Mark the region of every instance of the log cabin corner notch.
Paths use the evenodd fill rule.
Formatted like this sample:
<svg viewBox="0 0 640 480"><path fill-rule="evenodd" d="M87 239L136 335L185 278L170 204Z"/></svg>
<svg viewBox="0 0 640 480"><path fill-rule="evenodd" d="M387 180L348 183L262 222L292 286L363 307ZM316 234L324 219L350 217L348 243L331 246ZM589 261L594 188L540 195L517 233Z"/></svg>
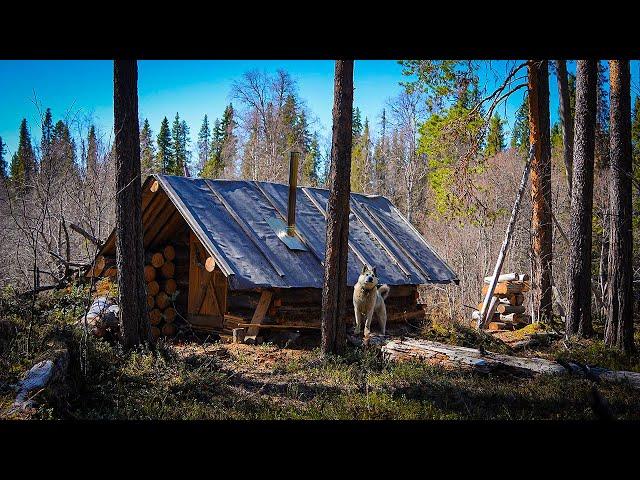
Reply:
<svg viewBox="0 0 640 480"><path fill-rule="evenodd" d="M152 174L144 181L142 203L145 251L149 258L169 244L175 251L173 278L180 294L173 297L175 310L196 329L230 332L233 327L247 327L249 336L255 336L260 328L319 328L325 244L327 189L297 187L295 242L302 248L295 248L285 241L277 225L288 225L288 185L275 183L238 180L211 180ZM422 311L417 304L417 286L422 284L458 282L456 274L386 197L351 193L348 270L348 287L352 289L364 263L377 267L380 282L392 286L387 302L390 321L419 317ZM112 232L99 253L100 270L90 271L87 275L113 274L116 232Z"/></svg>

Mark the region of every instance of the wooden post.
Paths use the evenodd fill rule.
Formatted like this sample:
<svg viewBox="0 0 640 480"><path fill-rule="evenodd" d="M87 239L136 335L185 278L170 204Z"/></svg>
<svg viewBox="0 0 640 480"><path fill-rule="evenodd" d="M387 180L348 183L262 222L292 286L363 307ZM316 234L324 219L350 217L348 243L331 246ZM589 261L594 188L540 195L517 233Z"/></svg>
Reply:
<svg viewBox="0 0 640 480"><path fill-rule="evenodd" d="M259 332L259 326L263 321L269 307L273 294L273 292L269 290L263 290L257 307L252 318L251 323L252 326L248 328L247 333L246 331L245 341L249 340L255 342L256 337Z"/></svg>
<svg viewBox="0 0 640 480"><path fill-rule="evenodd" d="M492 303L490 301L500 277L500 273L512 235L515 223L527 182L532 160L535 150L535 145L532 144L529 153L522 176L520 184L512 211L510 219L496 264L494 268L493 275L484 299L480 317L477 327L479 330L483 328L489 317L488 313L493 314L492 308L488 308Z"/></svg>

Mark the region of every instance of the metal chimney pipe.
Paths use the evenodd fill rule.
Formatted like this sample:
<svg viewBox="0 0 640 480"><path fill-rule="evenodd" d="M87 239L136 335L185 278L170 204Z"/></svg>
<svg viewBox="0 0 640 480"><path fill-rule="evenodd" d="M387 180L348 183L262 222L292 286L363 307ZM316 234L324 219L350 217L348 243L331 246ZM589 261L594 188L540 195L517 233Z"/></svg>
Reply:
<svg viewBox="0 0 640 480"><path fill-rule="evenodd" d="M288 209L287 212L287 235L291 236L295 235L296 202L297 186L297 175L300 156L300 152L292 151L290 154L289 179Z"/></svg>

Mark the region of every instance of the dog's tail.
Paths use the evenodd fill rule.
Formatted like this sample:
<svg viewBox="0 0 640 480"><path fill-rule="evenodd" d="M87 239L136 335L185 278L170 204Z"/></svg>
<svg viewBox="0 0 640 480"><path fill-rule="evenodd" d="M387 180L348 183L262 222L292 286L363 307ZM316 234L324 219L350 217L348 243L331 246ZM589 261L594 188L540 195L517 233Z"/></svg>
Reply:
<svg viewBox="0 0 640 480"><path fill-rule="evenodd" d="M386 299L388 294L390 290L390 288L388 285L384 284L385 285L381 285L378 289L378 291L383 299Z"/></svg>

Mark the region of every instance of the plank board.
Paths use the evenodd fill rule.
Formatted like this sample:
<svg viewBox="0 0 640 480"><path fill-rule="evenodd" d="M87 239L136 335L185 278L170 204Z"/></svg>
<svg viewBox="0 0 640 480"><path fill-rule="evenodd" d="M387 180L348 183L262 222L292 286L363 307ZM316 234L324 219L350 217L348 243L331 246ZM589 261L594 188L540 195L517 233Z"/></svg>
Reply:
<svg viewBox="0 0 640 480"><path fill-rule="evenodd" d="M244 339L250 339L254 340L259 331L259 326L263 321L268 310L273 296L273 292L269 290L263 290L259 301L251 321L252 326L247 329L247 334Z"/></svg>

